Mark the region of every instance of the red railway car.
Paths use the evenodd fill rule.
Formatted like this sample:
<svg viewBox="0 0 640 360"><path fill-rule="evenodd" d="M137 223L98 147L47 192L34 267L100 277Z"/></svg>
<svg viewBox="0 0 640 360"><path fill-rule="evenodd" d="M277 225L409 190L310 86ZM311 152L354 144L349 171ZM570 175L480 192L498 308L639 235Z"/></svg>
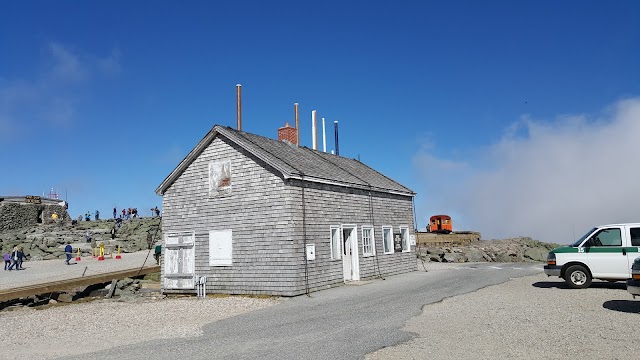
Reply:
<svg viewBox="0 0 640 360"><path fill-rule="evenodd" d="M430 221L429 230L430 232L439 233L448 233L452 232L452 224L451 217L447 215L435 215L430 217Z"/></svg>

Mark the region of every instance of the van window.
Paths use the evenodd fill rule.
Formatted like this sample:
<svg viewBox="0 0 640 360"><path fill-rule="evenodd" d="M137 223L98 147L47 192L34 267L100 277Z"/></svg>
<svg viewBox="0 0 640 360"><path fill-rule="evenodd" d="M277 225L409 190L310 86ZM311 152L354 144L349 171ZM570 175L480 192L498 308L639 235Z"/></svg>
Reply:
<svg viewBox="0 0 640 360"><path fill-rule="evenodd" d="M640 228L630 228L630 232L631 244L633 246L640 246Z"/></svg>
<svg viewBox="0 0 640 360"><path fill-rule="evenodd" d="M611 229L604 229L600 231L590 238L590 246L621 246L622 244L621 236L621 232L619 228L613 228Z"/></svg>

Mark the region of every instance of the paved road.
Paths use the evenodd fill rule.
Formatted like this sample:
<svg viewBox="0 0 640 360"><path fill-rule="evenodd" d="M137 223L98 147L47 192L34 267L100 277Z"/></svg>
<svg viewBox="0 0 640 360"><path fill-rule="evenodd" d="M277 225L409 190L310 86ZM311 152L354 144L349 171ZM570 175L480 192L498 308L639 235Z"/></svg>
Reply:
<svg viewBox="0 0 640 360"><path fill-rule="evenodd" d="M413 338L412 334L401 330L408 319L420 314L422 306L450 297L471 292L487 286L503 283L512 278L535 274L542 272L542 265L516 264L492 264L456 265L445 269L427 272L421 271L389 277L385 280L374 280L361 285L350 285L322 291L290 299L278 305L213 323L205 326L203 336L190 339L174 339L117 348L98 353L83 354L74 359L112 359L116 358L159 359L173 359L177 357L188 359L357 359L380 348L397 344Z"/></svg>
<svg viewBox="0 0 640 360"><path fill-rule="evenodd" d="M78 262L75 261L75 254L71 261L71 265L65 265L63 259L35 261L27 261L23 263L25 270L15 271L3 271L0 275L0 289L18 288L24 286L81 277L85 275L91 275L102 274L110 272L152 266L156 265L153 253L145 250L132 253L125 253L121 254L121 259L117 259L107 256L104 261L99 261L95 258L89 257L84 257Z"/></svg>

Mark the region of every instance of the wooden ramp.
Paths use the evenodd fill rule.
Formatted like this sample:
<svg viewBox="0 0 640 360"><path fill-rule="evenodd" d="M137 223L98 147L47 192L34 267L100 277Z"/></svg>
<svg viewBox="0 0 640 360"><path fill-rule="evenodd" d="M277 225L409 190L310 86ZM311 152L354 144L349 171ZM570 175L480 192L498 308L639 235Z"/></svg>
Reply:
<svg viewBox="0 0 640 360"><path fill-rule="evenodd" d="M160 272L161 267L157 265L140 268L101 273L101 274L92 275L50 282L28 285L20 287L0 290L0 302L36 295L67 290L76 287L110 282L114 279L123 279L129 277L133 277L140 276L152 273Z"/></svg>

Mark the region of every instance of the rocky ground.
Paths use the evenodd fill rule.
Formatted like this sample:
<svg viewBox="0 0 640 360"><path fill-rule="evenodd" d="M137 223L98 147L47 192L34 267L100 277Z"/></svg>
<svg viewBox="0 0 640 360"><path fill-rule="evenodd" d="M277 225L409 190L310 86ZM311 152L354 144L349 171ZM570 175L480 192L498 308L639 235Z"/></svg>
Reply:
<svg viewBox="0 0 640 360"><path fill-rule="evenodd" d="M83 256L91 255L93 249L101 242L113 249L120 245L122 252L133 252L148 248L147 238L150 233L153 242L161 240L162 236L160 223L162 219L157 218L137 218L123 221L121 226L116 233L116 237L112 242L110 232L115 225L114 219L94 221L82 221L74 225L67 221L51 224L43 224L15 230L6 230L0 233L0 246L3 254L7 251L11 251L14 246L22 247L29 260L46 260L60 258L64 258L64 247L67 242L71 243L75 249L80 248ZM91 242L87 243L85 238L87 230L91 233Z"/></svg>

